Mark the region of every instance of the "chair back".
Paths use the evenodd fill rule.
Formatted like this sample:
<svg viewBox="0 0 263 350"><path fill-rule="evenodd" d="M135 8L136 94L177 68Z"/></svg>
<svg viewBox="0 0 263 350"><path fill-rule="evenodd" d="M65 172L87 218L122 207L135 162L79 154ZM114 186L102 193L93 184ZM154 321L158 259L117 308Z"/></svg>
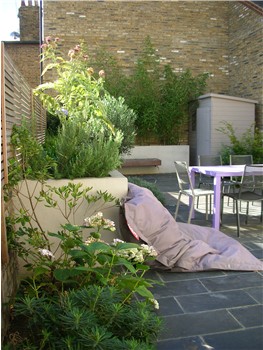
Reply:
<svg viewBox="0 0 263 350"><path fill-rule="evenodd" d="M174 163L175 165L175 169L179 187L181 191L187 190L191 189L193 193L193 188L189 172L189 169L187 163L183 161L175 161Z"/></svg>
<svg viewBox="0 0 263 350"><path fill-rule="evenodd" d="M219 155L198 155L198 165L201 166L213 166L222 165L222 157Z"/></svg>
<svg viewBox="0 0 263 350"><path fill-rule="evenodd" d="M222 165L222 157L219 155L198 155L198 165L201 166L218 166ZM213 183L213 179L209 176L203 174L199 174L199 181L201 184L212 185Z"/></svg>
<svg viewBox="0 0 263 350"><path fill-rule="evenodd" d="M230 155L230 165L246 165L253 164L253 156L251 155Z"/></svg>
<svg viewBox="0 0 263 350"><path fill-rule="evenodd" d="M253 164L253 156L251 155L230 155L230 165L246 165ZM237 182L242 182L242 178L240 177L233 176L232 178L231 176L231 180Z"/></svg>
<svg viewBox="0 0 263 350"><path fill-rule="evenodd" d="M257 164L253 165L245 165L244 171L241 182L240 190L239 192L249 191L250 192L257 192L263 194L263 165L261 164Z"/></svg>

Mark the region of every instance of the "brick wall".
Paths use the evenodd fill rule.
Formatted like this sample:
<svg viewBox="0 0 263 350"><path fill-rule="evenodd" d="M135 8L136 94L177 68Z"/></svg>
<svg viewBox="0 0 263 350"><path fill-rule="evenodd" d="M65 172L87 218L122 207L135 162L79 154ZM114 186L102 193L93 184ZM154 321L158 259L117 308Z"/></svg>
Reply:
<svg viewBox="0 0 263 350"><path fill-rule="evenodd" d="M20 40L23 41L39 41L39 7L37 3L33 4L32 5L32 1L28 1L28 6L26 6L24 1L21 2L21 7L19 8L19 12L18 16L20 19Z"/></svg>
<svg viewBox="0 0 263 350"><path fill-rule="evenodd" d="M191 67L195 75L202 72L209 72L213 75L209 82L208 92L229 93L228 64L228 2L187 2L181 1L177 2L163 1L113 1L61 1L46 1L44 8L44 35L59 36L67 50L74 46L78 41L83 40L87 43L90 52L94 52L98 47L102 47L114 54L124 68L129 69L133 64L142 49L145 38L149 35L155 48L157 49L163 63L170 63L177 72Z"/></svg>
<svg viewBox="0 0 263 350"><path fill-rule="evenodd" d="M230 94L241 97L256 100L260 103L256 106L257 123L263 130L263 74L262 66L263 62L262 48L263 50L263 16L245 7L241 4L237 2L230 2L229 41L229 90Z"/></svg>
<svg viewBox="0 0 263 350"><path fill-rule="evenodd" d="M5 42L5 49L8 53L10 57L11 57L17 68L22 74L32 89L40 84L40 49L39 42L29 43L25 43L17 41L15 42Z"/></svg>
<svg viewBox="0 0 263 350"><path fill-rule="evenodd" d="M18 16L20 20L20 41L15 41L5 42L5 49L11 57L19 71L20 71L27 81L32 88L34 88L40 84L40 56L40 21L39 23L40 16L40 12L37 0L35 0L32 4L32 0L29 0L26 6L25 1L21 0L21 5Z"/></svg>
<svg viewBox="0 0 263 350"><path fill-rule="evenodd" d="M62 40L65 53L79 41L84 40L88 46L90 52L94 52L99 47L104 48L115 55L122 66L128 71L138 56L142 48L145 37L149 35L164 64L169 63L177 72L189 68L196 74L203 72L211 72L211 77L208 82L207 92L226 94L258 100L257 113L258 122L262 125L262 71L260 67L262 60L259 50L262 45L262 15L247 7L239 1L177 1L80 1L46 1L44 8L44 35L59 36Z"/></svg>

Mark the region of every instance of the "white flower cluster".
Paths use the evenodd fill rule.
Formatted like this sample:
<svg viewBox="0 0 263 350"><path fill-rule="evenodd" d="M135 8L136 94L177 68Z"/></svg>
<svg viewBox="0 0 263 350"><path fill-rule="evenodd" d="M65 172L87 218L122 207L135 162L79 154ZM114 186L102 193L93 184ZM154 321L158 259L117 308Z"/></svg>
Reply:
<svg viewBox="0 0 263 350"><path fill-rule="evenodd" d="M155 299L149 299L149 300L153 305L155 309L159 309L159 304L157 300Z"/></svg>
<svg viewBox="0 0 263 350"><path fill-rule="evenodd" d="M85 226L92 227L99 227L102 229L104 229L112 231L112 232L116 230L114 222L108 219L103 218L103 214L102 212L98 212L98 213L90 217L84 219L85 225Z"/></svg>
<svg viewBox="0 0 263 350"><path fill-rule="evenodd" d="M113 240L113 241L111 245L114 246L115 246L119 243L125 243L123 240L116 238L114 239Z"/></svg>
<svg viewBox="0 0 263 350"><path fill-rule="evenodd" d="M126 259L130 261L137 262L137 263L144 262L145 258L148 256L156 257L157 253L154 248L145 244L141 244L143 245L138 245L138 247L125 249L122 249L117 252L117 255ZM119 239L114 239L112 245L115 246L119 243L125 243L125 242Z"/></svg>
<svg viewBox="0 0 263 350"><path fill-rule="evenodd" d="M95 242L99 242L106 243L106 242L100 239L92 237L88 237L86 241L85 242L86 245L88 245Z"/></svg>
<svg viewBox="0 0 263 350"><path fill-rule="evenodd" d="M141 248L143 252L143 254L154 257L156 257L158 254L154 247L144 244L143 245L142 243Z"/></svg>
<svg viewBox="0 0 263 350"><path fill-rule="evenodd" d="M47 249L45 249L39 248L38 250L42 256L46 256L50 257L55 258L55 257L52 252Z"/></svg>
<svg viewBox="0 0 263 350"><path fill-rule="evenodd" d="M142 250L140 250L137 248L131 248L127 249L124 249L117 251L117 255L130 261L134 262L139 263L144 261L144 256Z"/></svg>

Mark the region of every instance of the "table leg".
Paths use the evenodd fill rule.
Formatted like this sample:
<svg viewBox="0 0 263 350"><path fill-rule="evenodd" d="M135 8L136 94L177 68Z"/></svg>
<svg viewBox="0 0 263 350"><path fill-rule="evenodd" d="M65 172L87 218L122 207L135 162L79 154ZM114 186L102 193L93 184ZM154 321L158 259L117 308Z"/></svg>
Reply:
<svg viewBox="0 0 263 350"><path fill-rule="evenodd" d="M194 189L195 187L195 172L193 171L190 172L191 182ZM192 197L189 197L189 206L191 209L192 201L193 200ZM195 217L195 208L192 213L192 215L191 219L194 219Z"/></svg>
<svg viewBox="0 0 263 350"><path fill-rule="evenodd" d="M220 228L220 219L221 201L221 176L218 175L214 177L214 198L213 217L213 225L212 223L213 228L218 229Z"/></svg>

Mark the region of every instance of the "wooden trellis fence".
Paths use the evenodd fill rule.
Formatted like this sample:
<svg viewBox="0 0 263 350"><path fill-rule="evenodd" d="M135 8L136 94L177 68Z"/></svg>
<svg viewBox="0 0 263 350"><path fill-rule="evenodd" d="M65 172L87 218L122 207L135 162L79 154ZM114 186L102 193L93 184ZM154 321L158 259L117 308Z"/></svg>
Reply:
<svg viewBox="0 0 263 350"><path fill-rule="evenodd" d="M2 248L1 255L3 264L8 262L8 254L5 221L5 212L3 198L3 187L8 181L8 158L12 156L10 145L10 138L12 131L13 124L21 125L22 119L32 120L33 132L40 143L44 141L46 125L46 112L38 98L33 95L32 89L18 70L4 48L4 42L1 45L1 124L1 218L1 236Z"/></svg>

